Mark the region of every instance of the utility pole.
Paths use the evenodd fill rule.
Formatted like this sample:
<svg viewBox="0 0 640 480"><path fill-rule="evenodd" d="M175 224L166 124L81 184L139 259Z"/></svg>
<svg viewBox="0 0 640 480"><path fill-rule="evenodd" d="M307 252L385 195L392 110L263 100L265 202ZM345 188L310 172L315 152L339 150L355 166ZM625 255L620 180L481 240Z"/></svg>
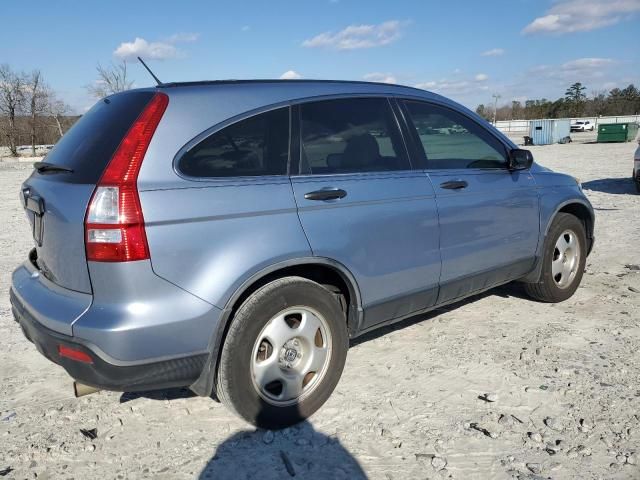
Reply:
<svg viewBox="0 0 640 480"><path fill-rule="evenodd" d="M497 103L499 98L501 98L501 96L497 94L493 94L492 96L494 99L494 103L493 122L494 126L496 125L497 107Z"/></svg>

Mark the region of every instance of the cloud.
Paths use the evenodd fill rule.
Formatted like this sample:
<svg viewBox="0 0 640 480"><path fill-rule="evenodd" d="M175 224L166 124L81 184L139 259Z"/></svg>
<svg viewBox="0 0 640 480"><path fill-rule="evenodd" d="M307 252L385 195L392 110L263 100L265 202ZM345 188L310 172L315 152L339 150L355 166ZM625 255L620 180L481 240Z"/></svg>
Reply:
<svg viewBox="0 0 640 480"><path fill-rule="evenodd" d="M489 76L488 75L483 73L479 73L474 77L476 81L481 82L488 80Z"/></svg>
<svg viewBox="0 0 640 480"><path fill-rule="evenodd" d="M177 33L170 36L167 40L167 42L172 44L175 43L188 43L197 41L201 35L198 33L188 33L184 32L182 33Z"/></svg>
<svg viewBox="0 0 640 480"><path fill-rule="evenodd" d="M403 22L396 20L392 20L375 25L351 25L338 32L325 32L306 40L302 44L303 47L312 48L327 48L339 50L347 50L377 47L387 45L396 41L401 37L403 28L407 22Z"/></svg>
<svg viewBox="0 0 640 480"><path fill-rule="evenodd" d="M182 57L184 53L174 45L177 43L187 43L194 42L199 38L199 34L195 33L178 33L171 36L164 41L150 42L143 38L137 37L131 42L124 42L119 45L113 53L117 57L124 60L134 60L139 56L146 60L163 60Z"/></svg>
<svg viewBox="0 0 640 480"><path fill-rule="evenodd" d="M278 78L283 79L300 79L303 77L299 73L293 70L289 70L285 72Z"/></svg>
<svg viewBox="0 0 640 480"><path fill-rule="evenodd" d="M561 66L565 70L587 70L596 69L604 67L609 66L614 63L614 60L609 58L582 58L574 60L565 63Z"/></svg>
<svg viewBox="0 0 640 480"><path fill-rule="evenodd" d="M442 79L438 81L430 81L417 84L414 86L417 88L428 90L445 95L451 96L462 97L472 94L475 94L481 91L485 91L489 89L489 87L485 85L479 85L475 82L468 80L457 80L453 81L446 79Z"/></svg>
<svg viewBox="0 0 640 480"><path fill-rule="evenodd" d="M542 16L535 19L522 30L523 34L551 33L560 34L594 30L615 24L640 12L640 0L559 0Z"/></svg>
<svg viewBox="0 0 640 480"><path fill-rule="evenodd" d="M248 25L245 25L241 27L241 31L246 32L250 30L252 28Z"/></svg>
<svg viewBox="0 0 640 480"><path fill-rule="evenodd" d="M179 50L174 46L168 43L162 42L148 42L142 38L136 37L133 42L122 42L114 52L115 56L125 60L133 60L138 56L148 59L162 60L179 57Z"/></svg>
<svg viewBox="0 0 640 480"><path fill-rule="evenodd" d="M482 51L481 56L502 56L505 52L505 50L501 48L495 48L483 52Z"/></svg>
<svg viewBox="0 0 640 480"><path fill-rule="evenodd" d="M581 58L569 61L559 65L541 65L531 68L530 73L543 78L558 79L564 81L581 81L597 79L603 77L608 69L617 63L614 59L606 58L588 57L590 58Z"/></svg>
<svg viewBox="0 0 640 480"><path fill-rule="evenodd" d="M364 79L368 81L375 82L395 84L397 83L397 79L392 73L386 73L374 72L372 73L368 73L363 76Z"/></svg>

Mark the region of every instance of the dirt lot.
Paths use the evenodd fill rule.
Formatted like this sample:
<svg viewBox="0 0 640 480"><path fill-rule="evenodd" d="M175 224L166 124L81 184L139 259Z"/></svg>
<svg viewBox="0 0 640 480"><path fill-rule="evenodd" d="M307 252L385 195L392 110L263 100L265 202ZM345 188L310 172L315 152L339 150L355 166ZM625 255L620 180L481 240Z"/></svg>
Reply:
<svg viewBox="0 0 640 480"><path fill-rule="evenodd" d="M32 241L17 199L19 184L30 172L28 164L0 163L0 339L0 476L10 468L7 478L60 478L255 479L290 478L283 452L297 478L466 479L509 478L640 478L640 270L640 197L629 180L635 143L600 145L578 143L532 148L540 164L578 176L597 211L596 242L582 285L573 298L556 306L526 300L518 286L507 286L422 317L406 321L353 343L343 378L329 402L307 423L279 432L256 431L210 399L190 397L187 391L175 390L140 396L105 392L75 400L72 396L71 382L62 369L48 362L25 340L11 316L7 293L12 269L25 258ZM79 429L98 429L95 440L85 437ZM491 403L477 398L487 393L496 395Z"/></svg>

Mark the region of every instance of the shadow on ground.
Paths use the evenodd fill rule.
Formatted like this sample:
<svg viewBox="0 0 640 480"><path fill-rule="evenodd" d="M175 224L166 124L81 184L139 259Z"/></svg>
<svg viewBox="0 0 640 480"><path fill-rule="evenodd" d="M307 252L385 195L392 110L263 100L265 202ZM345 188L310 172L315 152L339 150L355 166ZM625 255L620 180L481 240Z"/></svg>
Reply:
<svg viewBox="0 0 640 480"><path fill-rule="evenodd" d="M167 400L172 400L195 397L197 395L186 387L184 388L173 388L151 391L129 392L124 392L119 399L120 403L125 403L140 398L146 398L146 399L162 401Z"/></svg>
<svg viewBox="0 0 640 480"><path fill-rule="evenodd" d="M311 424L306 421L291 427L280 431L256 430L236 433L218 446L215 453L200 474L199 480L216 480L231 479L236 480L254 478L262 480L295 478L308 479L348 479L358 480L367 478L359 464L337 439L315 431Z"/></svg>
<svg viewBox="0 0 640 480"><path fill-rule="evenodd" d="M602 192L612 194L636 194L636 190L633 179L630 177L628 178L609 178L594 180L582 183L582 188L586 190Z"/></svg>

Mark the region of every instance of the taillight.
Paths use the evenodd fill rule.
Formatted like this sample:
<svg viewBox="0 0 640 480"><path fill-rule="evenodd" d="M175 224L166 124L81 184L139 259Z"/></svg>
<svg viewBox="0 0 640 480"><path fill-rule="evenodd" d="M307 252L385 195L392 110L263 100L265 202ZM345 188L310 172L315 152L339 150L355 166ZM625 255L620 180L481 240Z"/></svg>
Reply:
<svg viewBox="0 0 640 480"><path fill-rule="evenodd" d="M149 250L144 225L144 220L137 187L137 180L144 156L155 131L168 105L168 96L163 93L156 93L131 127L118 147L97 185L90 201L85 220L85 236L87 261L119 262L149 259Z"/></svg>

